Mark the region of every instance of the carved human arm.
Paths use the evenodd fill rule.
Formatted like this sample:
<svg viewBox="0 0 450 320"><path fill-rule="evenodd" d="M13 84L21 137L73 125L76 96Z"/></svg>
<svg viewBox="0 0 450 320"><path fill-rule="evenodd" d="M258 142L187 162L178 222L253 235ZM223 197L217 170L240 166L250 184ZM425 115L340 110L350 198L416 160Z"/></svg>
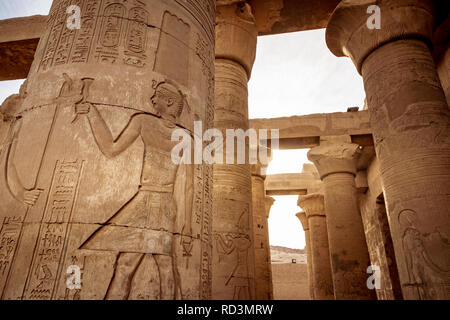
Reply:
<svg viewBox="0 0 450 320"><path fill-rule="evenodd" d="M23 184L18 174L17 169L14 163L14 158L16 151L18 139L18 134L20 130L21 126L21 121L11 124L10 134L7 140L4 151L2 155L3 161L1 162L5 163L4 170L4 174L5 184L7 189L12 196L18 201L30 206L34 206L40 195L43 190L35 189L26 189Z"/></svg>
<svg viewBox="0 0 450 320"><path fill-rule="evenodd" d="M127 125L120 134L116 140L114 140L112 133L98 110L94 105L88 104L85 104L77 106L77 114L87 114L90 126L97 144L102 153L109 158L113 158L127 149L140 135L141 127L136 115L132 117Z"/></svg>
<svg viewBox="0 0 450 320"><path fill-rule="evenodd" d="M216 239L219 245L223 252L220 253L231 254L235 248L233 240L231 240L229 239L228 241L224 240L223 235L221 234L216 234Z"/></svg>

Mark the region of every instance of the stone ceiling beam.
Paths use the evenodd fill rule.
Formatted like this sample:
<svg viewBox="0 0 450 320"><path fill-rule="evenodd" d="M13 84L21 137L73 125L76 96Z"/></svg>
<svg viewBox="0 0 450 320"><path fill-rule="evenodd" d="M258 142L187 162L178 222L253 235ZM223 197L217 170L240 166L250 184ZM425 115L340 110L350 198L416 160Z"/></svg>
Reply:
<svg viewBox="0 0 450 320"><path fill-rule="evenodd" d="M317 175L318 174L304 173L290 173L288 174L277 174L267 175L265 182L266 195L270 196L285 195L304 195L308 194L308 190L317 190L322 183Z"/></svg>
<svg viewBox="0 0 450 320"><path fill-rule="evenodd" d="M259 35L268 35L325 28L334 9L341 0L251 0L249 1L254 9L254 13L258 29Z"/></svg>
<svg viewBox="0 0 450 320"><path fill-rule="evenodd" d="M257 130L262 129L279 129L280 149L292 149L311 148L319 145L321 136L348 135L357 143L363 146L369 146L373 145L368 112L364 110L356 112L341 112L325 114L314 114L301 116L261 119L250 119L250 127Z"/></svg>
<svg viewBox="0 0 450 320"><path fill-rule="evenodd" d="M0 81L22 79L27 77L40 38L44 31L47 16L35 16L16 18L4 20L0 20Z"/></svg>

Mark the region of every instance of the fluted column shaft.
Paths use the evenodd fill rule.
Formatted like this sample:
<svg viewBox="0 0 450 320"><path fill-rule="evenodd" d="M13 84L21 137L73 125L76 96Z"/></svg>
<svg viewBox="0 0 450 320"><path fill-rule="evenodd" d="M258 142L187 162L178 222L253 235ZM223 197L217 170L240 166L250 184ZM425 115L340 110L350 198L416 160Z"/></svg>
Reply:
<svg viewBox="0 0 450 320"><path fill-rule="evenodd" d="M385 0L376 2L381 11L382 25L380 30L370 30L364 27L365 21L364 11L371 2L362 7L359 1L346 1L338 6L330 21L327 31L327 43L332 52L339 56L350 55L363 76L375 145L380 165L389 220L404 299L450 299L450 247L446 239L450 238L450 126L450 112L428 46L433 31L435 2L428 0L407 0L399 2Z"/></svg>
<svg viewBox="0 0 450 320"><path fill-rule="evenodd" d="M310 241L312 271L313 275L313 281L314 299L321 300L333 300L334 298L333 284L329 249L326 218L324 207L324 196L321 194L310 194L312 195L300 196L299 195L298 204L305 212L308 220Z"/></svg>

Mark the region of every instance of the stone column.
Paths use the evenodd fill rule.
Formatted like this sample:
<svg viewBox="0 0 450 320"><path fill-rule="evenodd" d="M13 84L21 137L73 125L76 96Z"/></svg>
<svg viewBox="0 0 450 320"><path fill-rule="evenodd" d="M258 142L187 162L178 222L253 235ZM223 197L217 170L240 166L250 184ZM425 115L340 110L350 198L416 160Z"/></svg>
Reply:
<svg viewBox="0 0 450 320"><path fill-rule="evenodd" d="M298 204L304 211L308 220L311 254L311 259L313 279L314 299L321 300L333 300L334 298L333 284L330 259L326 218L324 207L324 196L318 193L298 197Z"/></svg>
<svg viewBox="0 0 450 320"><path fill-rule="evenodd" d="M333 275L334 293L336 299L373 299L376 291L367 289L366 282L368 276L366 272L367 268L370 264L362 221L359 210L357 192L355 184L356 162L360 152L359 146L351 143L350 137L328 137L321 140L321 145L312 149L308 153L308 159L314 163L324 184L324 195L325 211L327 215L327 224L329 247Z"/></svg>
<svg viewBox="0 0 450 320"><path fill-rule="evenodd" d="M46 29L39 42L26 85L27 94L14 114L11 133L0 156L0 243L9 245L1 249L0 296L6 299L211 299L211 268L212 168L202 165L180 164L171 160L172 149L178 144L170 139L175 129L187 139L193 135L194 120L202 120L205 128L212 125L214 89L213 77L215 0L142 0L138 1L54 0L48 17ZM81 8L81 28L68 27L66 10L74 3ZM73 282L67 287L68 271Z"/></svg>
<svg viewBox="0 0 450 320"><path fill-rule="evenodd" d="M261 165L257 164L251 165L252 171L252 196L254 244L255 264L255 298L258 300L267 300L271 299L271 288L270 255L270 248L268 234L268 227L265 204L265 192L264 185L265 175L262 174L261 169Z"/></svg>
<svg viewBox="0 0 450 320"><path fill-rule="evenodd" d="M213 299L255 299L253 239L252 192L251 167L246 157L245 164L237 164L237 148L235 144L234 164L227 164L224 157L223 164L214 164L214 205L213 228L214 241L213 250ZM244 3L222 4L230 1L218 1L216 25L215 80L215 109L214 128L221 130L224 137L227 129L234 130L241 129L245 131L249 128L248 109L248 92L247 85L255 57L257 32L250 6ZM248 142L244 148L248 156Z"/></svg>
<svg viewBox="0 0 450 320"><path fill-rule="evenodd" d="M362 1L351 0L341 2L332 16L327 29L327 45L336 56L350 56L363 77L376 150L380 165L389 220L404 299L450 299L450 265L450 194L450 113L429 48L434 25L435 2L430 0L378 1ZM371 30L366 27L367 7L370 3L379 6L381 13L381 28Z"/></svg>
<svg viewBox="0 0 450 320"><path fill-rule="evenodd" d="M265 214L266 220L266 228L268 245L267 248L267 255L269 263L268 264L268 269L270 277L270 283L269 281L270 289L270 300L274 299L273 288L273 279L272 268L271 251L269 233L269 225L268 220L270 215L270 211L272 206L275 201L275 199L274 198L269 196L265 196L265 208L266 216Z"/></svg>
<svg viewBox="0 0 450 320"><path fill-rule="evenodd" d="M309 226L308 220L304 211L301 211L296 214L297 217L300 221L305 234L305 238L307 258L307 269L309 289L310 299L313 300L315 299L314 284L314 280L312 260L311 246Z"/></svg>

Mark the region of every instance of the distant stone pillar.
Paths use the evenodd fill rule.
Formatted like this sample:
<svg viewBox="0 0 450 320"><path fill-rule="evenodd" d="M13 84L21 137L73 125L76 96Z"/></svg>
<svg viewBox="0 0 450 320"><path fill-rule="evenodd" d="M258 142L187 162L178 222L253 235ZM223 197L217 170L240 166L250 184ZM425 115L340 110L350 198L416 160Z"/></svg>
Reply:
<svg viewBox="0 0 450 320"><path fill-rule="evenodd" d="M315 299L314 286L314 279L312 263L312 258L309 225L307 217L304 211L301 211L296 214L297 217L300 221L305 234L305 238L307 258L307 269L309 289L310 299L313 300Z"/></svg>
<svg viewBox="0 0 450 320"><path fill-rule="evenodd" d="M299 196L298 200L298 204L304 211L308 220L311 252L311 259L313 277L314 299L321 300L334 300L333 284L330 259L327 230L326 217L324 207L324 195L317 193L304 196Z"/></svg>
<svg viewBox="0 0 450 320"><path fill-rule="evenodd" d="M274 299L273 286L272 262L271 257L271 251L269 233L269 225L268 220L270 215L270 211L272 206L275 201L275 199L274 198L269 196L265 196L265 208L266 216L265 214L266 219L267 227L266 226L268 245L267 250L268 262L269 260L268 269L270 277L270 283L269 281L270 287L270 300Z"/></svg>
<svg viewBox="0 0 450 320"><path fill-rule="evenodd" d="M429 48L435 20L435 1L430 0L378 1L362 1L350 0L340 2L329 22L326 37L328 46L335 55L351 57L359 73L363 76L376 151L380 164L388 215L404 299L450 299L450 247L446 239L450 239L450 113ZM367 29L367 7L375 3L381 11L381 29Z"/></svg>
<svg viewBox="0 0 450 320"><path fill-rule="evenodd" d="M215 238L213 248L213 299L255 299L254 271L252 197L252 185L250 164L237 164L235 145L235 160L233 164L226 164L225 157L222 164L214 164L214 197L213 234ZM227 129L235 130L240 129L245 131L249 128L248 109L248 91L247 87L256 53L257 32L254 19L249 5L236 3L229 5L222 5L218 0L217 5L216 34L215 69L215 102L214 127L222 132L224 138ZM248 155L248 144L246 144L246 155Z"/></svg>
<svg viewBox="0 0 450 320"><path fill-rule="evenodd" d="M268 227L265 204L265 192L264 185L265 175L262 174L261 169L261 165L256 164L251 166L252 170L252 186L253 220L254 242L255 266L255 298L258 300L267 300L271 299L271 294L270 249L268 234Z"/></svg>
<svg viewBox="0 0 450 320"><path fill-rule="evenodd" d="M359 146L351 143L350 137L341 137L333 138L321 139L321 145L312 149L308 153L308 159L314 163L324 184L324 194L325 210L327 214L327 224L329 247L333 275L334 293L336 299L375 299L375 291L367 289L366 282L368 276L366 271L370 263L361 216L359 210L356 186L355 187L356 161L360 152Z"/></svg>

